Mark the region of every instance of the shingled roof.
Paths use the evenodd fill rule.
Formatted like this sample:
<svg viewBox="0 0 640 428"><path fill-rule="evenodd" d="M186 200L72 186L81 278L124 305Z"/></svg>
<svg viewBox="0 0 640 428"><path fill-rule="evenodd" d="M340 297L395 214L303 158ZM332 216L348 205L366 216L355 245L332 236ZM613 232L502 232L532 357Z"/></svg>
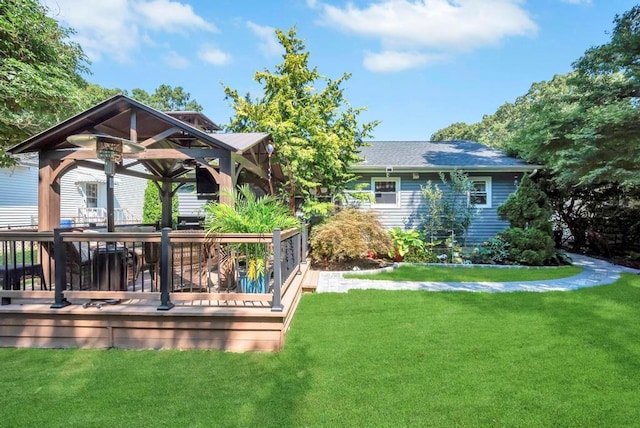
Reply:
<svg viewBox="0 0 640 428"><path fill-rule="evenodd" d="M500 151L477 142L457 140L453 141L375 141L367 142L368 146L362 147L359 151L363 161L352 168L356 171L378 170L392 167L396 170L419 171L437 171L459 169L471 171L479 170L486 171L518 171L533 170L540 167L506 155Z"/></svg>

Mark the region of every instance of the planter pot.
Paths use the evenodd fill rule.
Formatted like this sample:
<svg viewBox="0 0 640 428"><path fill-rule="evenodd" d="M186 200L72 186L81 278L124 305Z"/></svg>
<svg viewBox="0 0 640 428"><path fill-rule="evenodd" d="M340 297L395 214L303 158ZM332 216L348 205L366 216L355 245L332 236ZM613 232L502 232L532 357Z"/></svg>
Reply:
<svg viewBox="0 0 640 428"><path fill-rule="evenodd" d="M266 280L264 275L260 276L256 279L249 279L246 275L240 274L240 288L242 293L266 293Z"/></svg>

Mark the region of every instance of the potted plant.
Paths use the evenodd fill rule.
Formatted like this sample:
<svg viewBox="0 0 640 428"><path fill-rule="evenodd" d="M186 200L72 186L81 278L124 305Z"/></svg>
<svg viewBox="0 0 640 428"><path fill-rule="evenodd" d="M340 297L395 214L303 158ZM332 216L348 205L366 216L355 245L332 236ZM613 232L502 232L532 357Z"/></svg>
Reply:
<svg viewBox="0 0 640 428"><path fill-rule="evenodd" d="M254 194L248 184L240 185L234 192L227 193L233 203L228 205L217 202L210 202L204 206L205 218L205 228L207 235L215 239L215 234L226 233L258 233L271 234L276 227L283 230L295 227L300 227L300 221L289 214L288 207L277 198L269 195L258 197ZM268 289L268 264L271 253L271 246L266 243L256 243L248 245L230 245L228 249L229 262L224 265L228 275L234 275L231 271L235 269L239 277L239 285L242 292L255 293L266 293Z"/></svg>

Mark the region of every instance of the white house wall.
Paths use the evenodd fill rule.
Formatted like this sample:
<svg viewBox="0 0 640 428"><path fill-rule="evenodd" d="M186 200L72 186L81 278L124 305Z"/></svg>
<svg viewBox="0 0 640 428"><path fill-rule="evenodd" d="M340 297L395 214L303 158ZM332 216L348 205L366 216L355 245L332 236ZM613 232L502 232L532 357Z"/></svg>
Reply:
<svg viewBox="0 0 640 428"><path fill-rule="evenodd" d="M79 167L68 171L61 179L61 207L60 219L78 217L78 208L86 207L86 201L83 189L83 183L89 182L98 183L98 206L106 208L106 178L103 171ZM147 180L140 178L120 175L116 175L114 189L114 208L125 210L134 221L141 221L142 216L144 196ZM142 167L137 170L144 171Z"/></svg>
<svg viewBox="0 0 640 428"><path fill-rule="evenodd" d="M9 168L0 168L0 227L5 228L9 226L27 226L37 222L37 196L38 174L38 167L34 165L17 165Z"/></svg>
<svg viewBox="0 0 640 428"><path fill-rule="evenodd" d="M37 225L38 209L38 166L34 164L21 164L7 168L0 168L0 224L0 228L33 225ZM71 170L61 177L61 219L75 219L78 215L78 208L87 206L81 186L85 182L101 182L99 189L99 205L106 208L106 191L104 173L98 170L83 168L77 168ZM143 208L144 194L147 181L141 178L124 176L116 176L116 183L114 188L115 208L120 208L127 211L130 218L136 221L141 221ZM141 165L137 170L144 171Z"/></svg>

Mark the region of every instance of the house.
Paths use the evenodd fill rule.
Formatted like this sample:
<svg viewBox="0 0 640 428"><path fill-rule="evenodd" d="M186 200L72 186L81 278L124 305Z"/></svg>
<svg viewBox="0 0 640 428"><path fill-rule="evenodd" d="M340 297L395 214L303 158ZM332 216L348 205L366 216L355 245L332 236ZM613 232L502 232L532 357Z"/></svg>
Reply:
<svg viewBox="0 0 640 428"><path fill-rule="evenodd" d="M36 226L38 221L38 156L33 154L17 156L18 163L12 167L0 168L0 188L4 189L0 196L0 228L32 226ZM106 216L106 179L104 173L84 167L77 167L60 178L60 219L75 224L104 223ZM142 218L142 203L147 180L137 177L115 178L114 195L114 215L117 223L140 223Z"/></svg>
<svg viewBox="0 0 640 428"><path fill-rule="evenodd" d="M404 229L419 227L420 219L427 215L427 208L421 196L421 188L430 180L446 192L447 186L440 181L439 173L447 173L457 170L465 171L474 183L475 194L468 197L474 197L476 211L467 238L467 244L475 244L485 241L506 227L508 223L498 218L497 209L517 187L523 175L532 171L539 167L508 156L499 151L476 142L465 141L373 141L359 151L363 161L352 167L353 172L360 178L355 182L364 185L364 190L372 193L372 201L364 204L364 208L371 208L378 212L382 223L386 228L400 227Z"/></svg>

